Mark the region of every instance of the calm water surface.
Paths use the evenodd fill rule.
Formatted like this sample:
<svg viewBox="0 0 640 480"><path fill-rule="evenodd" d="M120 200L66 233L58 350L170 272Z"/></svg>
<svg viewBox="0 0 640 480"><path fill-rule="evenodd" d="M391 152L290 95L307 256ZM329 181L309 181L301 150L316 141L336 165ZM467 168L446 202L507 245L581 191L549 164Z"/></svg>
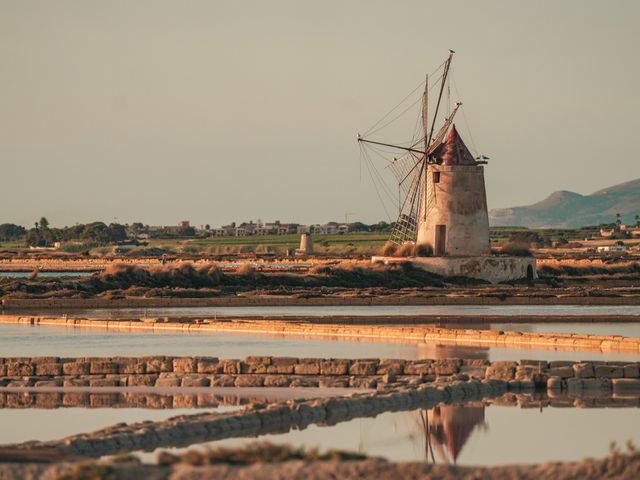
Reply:
<svg viewBox="0 0 640 480"><path fill-rule="evenodd" d="M347 315L370 316L381 315L385 316L402 315L468 315L472 316L495 315L515 316L524 315L634 315L640 316L640 306L542 305L425 305L421 306L402 305L398 306L282 306L236 307L179 307L157 308L134 308L70 310L30 310L34 314L50 315L55 314L66 314L70 316L107 318L115 318L149 316L169 316L173 317L186 316L243 315L262 316L316 316Z"/></svg>
<svg viewBox="0 0 640 480"><path fill-rule="evenodd" d="M640 442L640 409L628 408L583 409L567 408L522 409L514 407L487 406L477 403L466 406L442 406L436 409L382 414L375 418L356 419L333 426L311 426L304 430L282 434L261 436L257 439L324 450L332 448L356 451L396 461L424 461L465 465L488 465L578 460L588 457L602 458L608 454L610 443L615 442L623 449L628 440L632 440L637 446ZM204 444L208 446L241 446L255 439L231 439ZM143 460L153 461L155 455L143 454Z"/></svg>
<svg viewBox="0 0 640 480"><path fill-rule="evenodd" d="M338 337L305 337L234 333L130 332L109 331L84 328L0 324L0 356L26 356L45 355L74 357L83 356L142 356L149 355L202 356L216 356L222 358L243 358L250 355L294 356L303 357L370 358L374 357L411 359L430 358L478 358L492 360L513 360L528 359L551 360L619 360L638 361L638 355L594 352L582 352L491 347L447 346L421 342L388 342Z"/></svg>

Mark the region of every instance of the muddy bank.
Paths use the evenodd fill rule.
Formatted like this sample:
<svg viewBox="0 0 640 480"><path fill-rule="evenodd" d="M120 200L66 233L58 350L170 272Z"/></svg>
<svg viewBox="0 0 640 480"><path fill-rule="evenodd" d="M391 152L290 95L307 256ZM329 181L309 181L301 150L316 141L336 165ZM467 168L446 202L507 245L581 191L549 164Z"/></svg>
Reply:
<svg viewBox="0 0 640 480"><path fill-rule="evenodd" d="M505 304L563 304L640 305L640 291L637 287L637 281L615 278L611 282L596 280L584 275L571 282L559 282L551 278L533 284L489 285L468 279L445 279L407 265L380 266L364 262L343 262L338 264L320 264L301 272L273 272L247 265L227 271L213 264L184 264L146 268L138 265L112 265L102 272L80 278L0 278L0 296L4 308L55 307L76 308L146 307L165 306L196 306L349 305L417 305L456 304L460 305Z"/></svg>
<svg viewBox="0 0 640 480"><path fill-rule="evenodd" d="M626 480L636 480L640 472L640 453L633 452L626 454L613 454L604 459L588 459L578 462L558 462L535 465L519 465L492 467L462 467L451 465L433 465L422 463L394 463L379 459L351 461L308 461L296 460L274 463L257 463L249 466L217 465L194 466L186 463L166 466L141 465L136 463L114 463L102 462L79 464L67 463L54 465L22 464L0 464L0 479L29 478L69 478L82 478L82 474L99 473L114 479L131 480L141 478L164 480L199 480L223 478L233 480L249 479L264 480L305 480L312 478L319 480L344 480L358 478L375 478L387 480L407 480L421 478L448 480L475 480L485 478L507 480L526 479L537 480L541 478L564 480L599 478Z"/></svg>
<svg viewBox="0 0 640 480"><path fill-rule="evenodd" d="M285 306L360 306L439 305L640 305L640 295L627 295L597 296L583 295L579 292L567 292L563 295L522 294L515 292L508 294L497 293L489 294L462 292L444 292L438 295L392 292L380 295L357 293L346 295L323 295L310 291L306 294L300 293L294 296L278 295L266 295L256 292L252 295L207 297L157 297L153 298L141 297L111 298L100 297L86 298L2 298L0 308L7 311L21 309L61 309L132 308L195 307L236 306L240 307Z"/></svg>

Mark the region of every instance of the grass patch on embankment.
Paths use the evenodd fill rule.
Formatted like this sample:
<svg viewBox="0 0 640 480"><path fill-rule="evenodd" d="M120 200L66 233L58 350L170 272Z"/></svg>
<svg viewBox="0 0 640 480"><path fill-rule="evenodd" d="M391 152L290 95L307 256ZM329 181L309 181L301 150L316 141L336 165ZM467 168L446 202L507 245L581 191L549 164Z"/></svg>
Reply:
<svg viewBox="0 0 640 480"><path fill-rule="evenodd" d="M284 254L287 250L298 248L300 243L300 234L295 234L283 235L251 236L235 237L229 236L192 239L168 240L159 239L149 241L149 246L168 250L178 253L221 255L251 253L272 253L278 255ZM369 255L377 253L388 239L388 233L350 233L342 234L312 235L315 252L323 254L346 255Z"/></svg>

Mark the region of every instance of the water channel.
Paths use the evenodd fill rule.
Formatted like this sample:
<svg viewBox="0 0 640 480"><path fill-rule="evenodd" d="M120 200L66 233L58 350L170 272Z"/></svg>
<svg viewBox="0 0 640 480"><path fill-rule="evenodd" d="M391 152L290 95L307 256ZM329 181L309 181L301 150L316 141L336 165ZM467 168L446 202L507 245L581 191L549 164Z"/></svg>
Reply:
<svg viewBox="0 0 640 480"><path fill-rule="evenodd" d="M46 355L65 357L92 356L135 356L158 355L189 356L216 356L220 358L242 358L253 355L290 356L298 357L371 358L433 359L442 358L475 358L493 360L614 360L637 361L637 355L629 353L490 347L443 345L422 342L388 341L373 339L337 337L310 337L236 333L130 332L110 331L86 328L37 326L0 324L0 357Z"/></svg>

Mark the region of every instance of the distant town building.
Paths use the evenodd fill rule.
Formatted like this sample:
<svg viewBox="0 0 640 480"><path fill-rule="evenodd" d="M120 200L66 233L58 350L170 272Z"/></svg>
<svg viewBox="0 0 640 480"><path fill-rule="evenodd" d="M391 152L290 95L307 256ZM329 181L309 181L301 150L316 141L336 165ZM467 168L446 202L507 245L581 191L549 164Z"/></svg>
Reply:
<svg viewBox="0 0 640 480"><path fill-rule="evenodd" d="M234 223L216 228L210 229L207 233L213 236L255 236L280 235L303 234L317 234L321 235L330 234L342 234L350 232L352 228L350 224L340 224L336 222L331 222L324 224L303 225L295 223L283 223L277 221L264 223L260 222L255 223L252 221L248 222L244 222L238 225Z"/></svg>

